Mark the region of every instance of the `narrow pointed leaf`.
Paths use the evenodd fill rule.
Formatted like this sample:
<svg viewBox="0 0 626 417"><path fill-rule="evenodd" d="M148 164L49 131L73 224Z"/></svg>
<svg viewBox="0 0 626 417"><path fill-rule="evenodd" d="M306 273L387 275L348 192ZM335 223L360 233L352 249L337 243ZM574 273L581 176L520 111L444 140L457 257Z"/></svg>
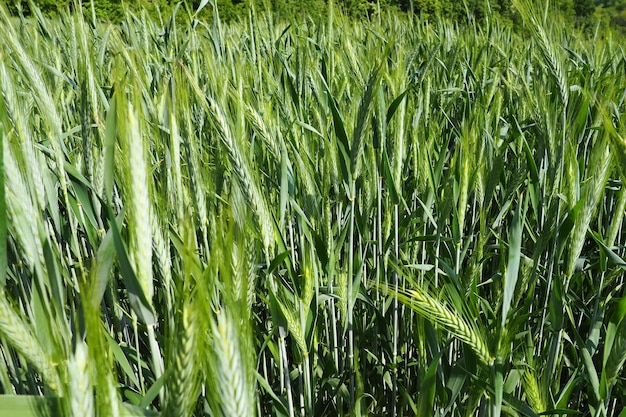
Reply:
<svg viewBox="0 0 626 417"><path fill-rule="evenodd" d="M521 213L522 202L520 201L514 215L509 234L509 247L507 271L504 278L503 301L501 327L504 328L507 317L515 291L519 273L519 268L521 253L522 223L523 221Z"/></svg>

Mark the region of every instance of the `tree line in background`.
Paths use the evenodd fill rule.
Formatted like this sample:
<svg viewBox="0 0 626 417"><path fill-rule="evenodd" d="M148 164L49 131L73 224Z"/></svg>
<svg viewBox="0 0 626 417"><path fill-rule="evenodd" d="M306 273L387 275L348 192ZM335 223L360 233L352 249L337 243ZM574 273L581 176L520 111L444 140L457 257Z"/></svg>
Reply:
<svg viewBox="0 0 626 417"><path fill-rule="evenodd" d="M415 13L425 16L439 16L462 21L469 17L480 19L488 14L493 13L507 20L515 20L511 0L335 0L335 4L345 13L355 16L371 16L381 11L392 9ZM261 10L270 8L277 16L289 18L305 15L316 17L322 16L327 12L328 0L216 0L221 20L229 21L246 15L251 4ZM553 9L558 9L568 18L584 24L594 23L594 16L626 27L626 0L552 0ZM100 19L115 21L121 19L124 8L129 7L133 9L146 8L153 11L165 11L182 2L178 0L140 0L133 2L118 0L93 0L93 4L88 1L82 1L83 5L94 10ZM51 15L72 7L75 0L31 0L44 14ZM30 14L29 0L0 0L5 2L11 12L16 15L20 13ZM183 0L182 4L192 10L199 6L202 0ZM205 8L203 13L208 17L212 16L213 8L209 6ZM543 0L536 0L541 4L546 4Z"/></svg>

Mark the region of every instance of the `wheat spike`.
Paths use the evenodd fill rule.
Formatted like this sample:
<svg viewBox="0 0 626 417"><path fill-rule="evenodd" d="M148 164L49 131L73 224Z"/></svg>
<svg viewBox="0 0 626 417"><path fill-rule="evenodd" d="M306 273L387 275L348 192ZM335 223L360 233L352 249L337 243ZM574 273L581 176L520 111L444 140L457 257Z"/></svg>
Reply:
<svg viewBox="0 0 626 417"><path fill-rule="evenodd" d="M430 320L440 325L471 348L483 364L487 365L491 365L494 359L490 353L489 349L478 329L461 315L451 310L444 304L431 296L424 291L416 289L401 292L397 290L393 290L383 287L383 289L392 294L397 294L401 300L415 311Z"/></svg>
<svg viewBox="0 0 626 417"><path fill-rule="evenodd" d="M34 151L34 144L31 131L28 127L27 116L26 112L21 111L21 107L25 105L19 101L11 79L4 64L4 62L0 61L0 78L5 107L12 121L20 141L23 162L28 165L28 170L24 173L29 176L28 182L34 186L36 200L40 210L45 210L45 191L42 174L41 167Z"/></svg>
<svg viewBox="0 0 626 417"><path fill-rule="evenodd" d="M218 127L222 142L225 146L233 169L242 189L247 199L252 205L259 224L264 246L266 252L271 252L271 246L274 240L273 220L264 197L260 191L258 185L254 180L249 168L250 164L246 160L230 130L229 125L222 110L214 100L211 100L211 104Z"/></svg>
<svg viewBox="0 0 626 417"><path fill-rule="evenodd" d="M38 239L39 233L37 229L37 220L41 217L38 213L28 192L24 192L20 190L29 190L14 158L12 151L8 144L8 141L4 141L4 163L5 173L7 210L18 241L24 251L24 255L31 271L42 269L45 263L41 241Z"/></svg>
<svg viewBox="0 0 626 417"><path fill-rule="evenodd" d="M137 278L148 301L151 302L154 292L152 280L152 234L150 218L151 212L146 162L142 137L132 105L130 105L127 113L129 133L127 136L128 146L129 182L129 196L132 208L128 211L131 234L131 249L130 254L133 261Z"/></svg>
<svg viewBox="0 0 626 417"><path fill-rule="evenodd" d="M58 394L62 393L59 376L56 370L55 366L33 334L28 326L9 304L6 298L6 293L0 291L0 333L9 340L13 348L20 354L26 358L41 375L46 383L52 390Z"/></svg>
<svg viewBox="0 0 626 417"><path fill-rule="evenodd" d="M535 411L539 413L546 411L546 405L541 395L537 381L536 376L534 370L526 369L523 374L522 384L529 404L533 409Z"/></svg>
<svg viewBox="0 0 626 417"><path fill-rule="evenodd" d="M255 415L255 410L251 387L248 386L249 382L247 365L245 361L246 355L241 351L242 342L237 331L237 327L229 313L222 311L218 315L213 324L213 339L215 366L216 375L218 379L216 388L221 402L222 417L249 417Z"/></svg>
<svg viewBox="0 0 626 417"><path fill-rule="evenodd" d="M593 148L588 167L591 172L587 177L585 183L582 188L581 197L583 204L573 227L567 273L570 278L573 275L576 267L577 261L582 252L588 229L592 219L595 210L602 195L609 173L609 169L611 165L611 156L608 143L602 138L597 138Z"/></svg>
<svg viewBox="0 0 626 417"><path fill-rule="evenodd" d="M197 380L198 368L196 365L197 351L196 344L197 340L196 336L198 332L196 322L196 317L194 311L193 306L188 303L183 308L181 319L180 330L177 332L178 336L174 346L173 365L173 370L167 384L167 390L166 405L162 415L165 417L170 416L183 417L192 415L197 396Z"/></svg>
<svg viewBox="0 0 626 417"><path fill-rule="evenodd" d="M69 362L68 367L70 382L70 401L71 415L75 417L87 417L94 416L94 399L92 386L89 371L89 361L87 345L82 341L77 344L74 355Z"/></svg>

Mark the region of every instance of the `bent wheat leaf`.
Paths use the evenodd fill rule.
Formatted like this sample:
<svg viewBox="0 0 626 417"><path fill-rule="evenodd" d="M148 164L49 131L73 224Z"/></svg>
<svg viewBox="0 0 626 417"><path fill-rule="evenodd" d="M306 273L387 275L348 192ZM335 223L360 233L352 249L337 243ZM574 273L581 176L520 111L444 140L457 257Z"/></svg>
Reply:
<svg viewBox="0 0 626 417"><path fill-rule="evenodd" d="M504 285L502 311L501 329L505 329L505 324L514 294L519 274L519 268L521 253L522 231L523 220L521 212L521 208L523 204L523 198L521 197L515 212L509 234L509 249L507 270L504 279Z"/></svg>
<svg viewBox="0 0 626 417"><path fill-rule="evenodd" d="M147 325L155 325L156 319L152 307L145 294L142 287L139 282L128 258L127 252L118 229L115 216L110 208L108 208L110 224L117 254L119 259L122 275L128 294L129 300L133 309L140 321Z"/></svg>

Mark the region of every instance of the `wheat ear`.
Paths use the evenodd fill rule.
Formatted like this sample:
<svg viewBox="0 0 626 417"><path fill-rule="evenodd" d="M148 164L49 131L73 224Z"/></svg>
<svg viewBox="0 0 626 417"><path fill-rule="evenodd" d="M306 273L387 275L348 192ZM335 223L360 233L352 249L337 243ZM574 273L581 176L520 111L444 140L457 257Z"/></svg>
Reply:
<svg viewBox="0 0 626 417"><path fill-rule="evenodd" d="M458 313L451 310L444 304L421 289L403 290L395 290L381 284L383 291L398 296L399 300L419 314L443 327L452 334L471 348L483 364L487 365L491 365L494 360L483 337L474 324Z"/></svg>
<svg viewBox="0 0 626 417"><path fill-rule="evenodd" d="M175 343L172 367L173 365L173 370L167 384L167 390L166 405L162 416L166 417L169 416L191 416L197 396L197 377L198 369L196 365L197 352L196 343L197 328L196 317L193 306L188 303L183 306L181 325L180 329L177 333L178 337Z"/></svg>
<svg viewBox="0 0 626 417"><path fill-rule="evenodd" d="M213 324L213 349L215 361L214 365L217 388L221 405L222 416L237 417L247 417L256 415L253 398L254 392L250 386L249 375L245 359L246 355L242 350L242 341L236 323L228 312L223 310L219 313Z"/></svg>
<svg viewBox="0 0 626 417"><path fill-rule="evenodd" d="M0 333L9 341L13 348L27 360L42 376L49 387L56 393L61 394L61 389L59 376L56 370L55 366L33 334L30 328L14 310L10 305L6 297L6 292L0 291Z"/></svg>
<svg viewBox="0 0 626 417"><path fill-rule="evenodd" d="M77 344L73 358L70 359L68 366L70 381L70 390L69 394L70 398L71 415L75 417L87 417L94 416L94 395L90 378L89 369L89 357L87 345L82 341Z"/></svg>

